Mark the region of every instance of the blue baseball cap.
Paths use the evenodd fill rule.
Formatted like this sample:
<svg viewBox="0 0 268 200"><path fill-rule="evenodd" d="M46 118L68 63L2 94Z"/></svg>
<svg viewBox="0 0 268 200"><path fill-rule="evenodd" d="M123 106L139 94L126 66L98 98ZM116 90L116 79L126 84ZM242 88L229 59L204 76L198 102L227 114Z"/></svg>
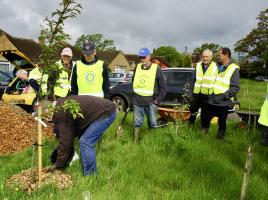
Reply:
<svg viewBox="0 0 268 200"><path fill-rule="evenodd" d="M88 43L84 43L82 49L84 55L88 55L92 54L95 50L95 48L94 44L90 43L92 42L86 42Z"/></svg>
<svg viewBox="0 0 268 200"><path fill-rule="evenodd" d="M150 50L148 48L144 47L145 48L140 49L138 56L139 54L139 57L145 57L151 54Z"/></svg>

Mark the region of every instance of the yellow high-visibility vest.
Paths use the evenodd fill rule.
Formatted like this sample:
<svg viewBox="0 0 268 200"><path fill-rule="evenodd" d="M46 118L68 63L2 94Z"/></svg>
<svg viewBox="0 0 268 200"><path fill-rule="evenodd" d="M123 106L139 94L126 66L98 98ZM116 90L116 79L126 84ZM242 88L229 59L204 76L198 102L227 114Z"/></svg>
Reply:
<svg viewBox="0 0 268 200"><path fill-rule="evenodd" d="M193 93L195 94L199 94L199 93L208 95L211 94L212 94L213 90L210 90L213 88L218 71L217 66L215 62L211 62L211 63L205 73L203 73L202 64L202 62L198 62L196 66L196 81L195 81Z"/></svg>
<svg viewBox="0 0 268 200"><path fill-rule="evenodd" d="M90 95L100 97L104 97L103 88L102 90L103 80L103 75L102 77L103 69L103 61L98 60L95 64L91 65L90 66L85 64L80 61L77 61L77 81L78 91L78 95Z"/></svg>
<svg viewBox="0 0 268 200"><path fill-rule="evenodd" d="M71 72L70 79L67 71L63 70L64 68L61 61L59 61L55 64L58 64L60 69L62 70L60 74L59 78L56 82L56 85L54 87L54 94L57 96L62 97L66 97L68 93L71 88L70 82L71 80L73 69L72 67Z"/></svg>
<svg viewBox="0 0 268 200"><path fill-rule="evenodd" d="M240 69L238 68L240 67L235 64L233 63L229 65L225 71L218 73L218 77L217 75L216 80L214 86L214 94L222 94L229 90L230 86L230 80L233 74L236 69Z"/></svg>
<svg viewBox="0 0 268 200"><path fill-rule="evenodd" d="M29 74L29 79L33 79L37 81L37 82L41 88L43 93L46 93L47 91L47 86L48 76L47 74L43 74L42 84L41 81L42 72L40 72L38 67L34 68Z"/></svg>
<svg viewBox="0 0 268 200"><path fill-rule="evenodd" d="M153 96L154 90L155 81L157 68L157 64L152 64L149 70L144 70L141 68L142 64L138 64L137 67L133 83L133 89L135 93L141 96Z"/></svg>
<svg viewBox="0 0 268 200"><path fill-rule="evenodd" d="M268 126L268 84L267 86L267 91L266 98L263 105L262 104L259 120L258 118L258 123L259 123L265 126Z"/></svg>

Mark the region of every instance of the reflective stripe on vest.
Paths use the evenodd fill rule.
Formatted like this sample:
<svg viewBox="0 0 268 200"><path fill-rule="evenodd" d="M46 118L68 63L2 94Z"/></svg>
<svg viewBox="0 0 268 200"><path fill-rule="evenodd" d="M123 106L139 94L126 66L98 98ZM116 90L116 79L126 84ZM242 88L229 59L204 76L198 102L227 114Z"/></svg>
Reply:
<svg viewBox="0 0 268 200"><path fill-rule="evenodd" d="M69 73L64 70L63 71L63 66L61 61L59 61L55 63L59 65L59 69L61 69L61 72L59 78L56 82L56 84L54 88L54 94L57 96L62 97L66 97L68 93L71 88L70 81L71 81L73 66L72 66L70 78L69 78L68 74Z"/></svg>
<svg viewBox="0 0 268 200"><path fill-rule="evenodd" d="M215 62L211 62L211 63L205 73L204 75L202 67L202 62L198 62L196 66L196 81L195 81L193 93L198 94L200 93L208 95L208 94L212 94L213 90L210 90L213 88L218 71L217 66Z"/></svg>
<svg viewBox="0 0 268 200"><path fill-rule="evenodd" d="M47 74L43 74L43 77L42 82L41 84L41 79L42 73L40 72L38 67L36 67L36 68L32 70L29 74L29 79L33 79L36 80L39 85L40 87L41 85L42 92L46 93L47 91L47 84L48 76Z"/></svg>
<svg viewBox="0 0 268 200"><path fill-rule="evenodd" d="M137 67L133 83L133 89L135 93L141 96L153 96L154 91L155 77L156 79L157 64L152 64L149 70L144 70L141 68L142 64L138 64Z"/></svg>
<svg viewBox="0 0 268 200"><path fill-rule="evenodd" d="M78 91L78 95L90 95L100 97L104 97L103 88L102 90L103 82L103 75L102 77L103 69L103 61L98 60L95 64L91 65L87 65L81 62L82 61L77 61L77 81Z"/></svg>
<svg viewBox="0 0 268 200"><path fill-rule="evenodd" d="M240 67L235 64L230 64L225 71L222 72L217 75L216 80L214 86L214 94L222 94L228 90L230 86L230 80L233 74L236 69L240 69L238 68Z"/></svg>

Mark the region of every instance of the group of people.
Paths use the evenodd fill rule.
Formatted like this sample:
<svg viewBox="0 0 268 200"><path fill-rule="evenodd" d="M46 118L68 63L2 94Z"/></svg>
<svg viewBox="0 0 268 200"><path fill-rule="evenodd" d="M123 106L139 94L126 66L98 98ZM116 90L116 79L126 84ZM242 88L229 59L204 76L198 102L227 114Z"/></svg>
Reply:
<svg viewBox="0 0 268 200"><path fill-rule="evenodd" d="M231 52L229 48L224 47L218 50L217 59L218 62L216 63L212 60L213 56L213 52L209 49L202 51L202 62L197 63L193 79L192 80L190 98L191 96L190 109L191 115L189 121L189 125L194 125L195 120L199 109L201 109L201 127L203 132L207 133L209 129L211 120L214 116L218 117L218 124L217 139L223 139L225 135L226 131L226 120L228 115L228 111L234 106L232 100L236 95L239 91L239 66L233 63L231 59Z"/></svg>
<svg viewBox="0 0 268 200"><path fill-rule="evenodd" d="M54 163L48 170L52 170L64 168L70 163L74 154L74 143L75 137L79 137L80 148L80 152L83 168L83 175L93 174L97 172L96 158L94 146L105 131L113 122L116 116L116 106L109 100L110 90L110 85L108 75L108 67L103 61L99 60L96 54L95 46L89 42L84 44L82 48L83 55L80 61L72 62L72 50L68 47L63 49L61 53L61 59L56 63L61 72L57 75L56 71L51 71L49 75L42 72L42 67L37 67L28 74L25 70L21 69L17 71L16 75L27 83L31 88L31 92L40 92L48 94L50 100L58 101L56 105L61 105L67 100L72 99L77 101L80 105L82 111L83 117L74 119L70 113L62 110L53 113L53 121L55 134L59 141L59 146L52 152L51 159ZM157 125L156 120L156 116L157 106L165 96L166 92L166 84L161 70L158 65L151 63L151 54L148 48L142 48L139 52L139 56L141 63L135 68L133 76L133 85L134 95L133 99L134 109L134 141L138 142L140 138L140 129L144 120L144 114L147 115L149 128L153 128Z"/></svg>
<svg viewBox="0 0 268 200"><path fill-rule="evenodd" d="M61 60L56 62L62 71L57 78L53 73L43 76L43 81L41 82L42 69L38 67L31 71L29 75L22 70L18 70L17 75L20 78L28 81L29 85L36 91L41 90L45 92L49 92L53 99L57 101L57 105L62 105L65 100L73 99L79 102L84 118L73 119L71 114L62 110L54 113L53 121L59 142L58 148L53 153L54 159L54 163L50 170L64 168L68 165L74 153L73 144L76 136L79 138L80 148L80 153L82 161L84 175L92 174L97 172L95 151L94 145L105 131L113 122L116 116L116 107L109 99L110 91L110 87L108 75L108 67L104 62L98 59L93 43L85 43L82 48L83 56L80 61L72 62L72 50L69 48L64 48L61 53ZM201 127L204 133L208 132L211 120L214 116L218 116L218 122L219 126L217 136L218 139L223 139L226 132L226 121L229 109L233 106L232 99L239 91L239 67L231 61L231 52L229 48L220 48L217 57L217 63L212 60L213 56L213 52L208 49L203 51L202 55L202 59L196 66L194 76L192 80L190 92L190 109L191 115L189 121L189 125L194 125L197 113L201 107ZM149 128L157 128L157 107L165 97L167 88L165 79L161 69L158 65L151 62L151 51L147 48L141 48L138 54L140 62L134 70L132 83L133 89L133 121L134 125L133 138L134 142L138 142L141 137L140 129L144 120L144 115L146 115Z"/></svg>

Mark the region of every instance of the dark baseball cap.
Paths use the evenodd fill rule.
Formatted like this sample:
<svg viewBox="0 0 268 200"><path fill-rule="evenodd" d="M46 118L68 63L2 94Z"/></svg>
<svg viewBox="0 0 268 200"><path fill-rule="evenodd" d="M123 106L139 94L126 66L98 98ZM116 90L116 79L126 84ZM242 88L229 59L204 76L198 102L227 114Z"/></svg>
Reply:
<svg viewBox="0 0 268 200"><path fill-rule="evenodd" d="M86 42L88 43L84 43L82 49L84 55L89 55L93 53L95 49L94 43L93 45L91 42Z"/></svg>

